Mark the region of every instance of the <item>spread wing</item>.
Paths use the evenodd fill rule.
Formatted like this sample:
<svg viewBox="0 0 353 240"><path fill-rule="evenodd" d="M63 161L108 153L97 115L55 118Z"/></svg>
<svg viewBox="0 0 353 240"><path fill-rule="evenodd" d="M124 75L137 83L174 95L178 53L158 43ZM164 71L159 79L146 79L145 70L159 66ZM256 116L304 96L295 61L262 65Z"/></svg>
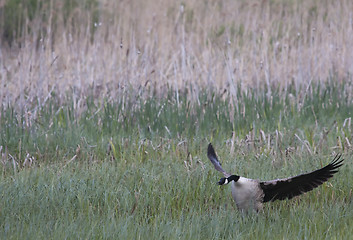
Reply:
<svg viewBox="0 0 353 240"><path fill-rule="evenodd" d="M282 179L278 179L270 181L260 182L260 186L264 192L264 202L279 200L290 199L294 197L309 191L319 186L325 182L330 178L337 172L339 167L343 165L344 159L340 160L342 154L337 154L331 163L324 167L315 171L309 173L303 174L293 177Z"/></svg>
<svg viewBox="0 0 353 240"><path fill-rule="evenodd" d="M232 175L226 172L225 172L221 165L221 164L218 159L214 149L211 143L208 146L208 148L207 155L210 160L214 166L216 170L222 173L226 177L228 177Z"/></svg>

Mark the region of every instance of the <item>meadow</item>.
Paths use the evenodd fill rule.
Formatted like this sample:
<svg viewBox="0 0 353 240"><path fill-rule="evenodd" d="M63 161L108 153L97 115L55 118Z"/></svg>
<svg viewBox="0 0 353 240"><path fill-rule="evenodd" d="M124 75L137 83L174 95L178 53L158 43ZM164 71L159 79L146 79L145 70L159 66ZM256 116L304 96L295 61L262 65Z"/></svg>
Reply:
<svg viewBox="0 0 353 240"><path fill-rule="evenodd" d="M46 1L36 0L24 2L19 8L18 1L9 1L0 7L0 103L0 159L1 163L0 188L0 239L252 239L349 239L353 233L352 179L353 107L353 28L351 11L353 3L349 1L193 1L183 2L151 0L147 1ZM221 176L207 159L207 146L211 141L225 169L246 177L267 180L292 176L319 168L330 162L337 153L343 153L345 164L334 177L317 189L294 199L266 204L263 214L238 212L231 196L230 187L216 185Z"/></svg>

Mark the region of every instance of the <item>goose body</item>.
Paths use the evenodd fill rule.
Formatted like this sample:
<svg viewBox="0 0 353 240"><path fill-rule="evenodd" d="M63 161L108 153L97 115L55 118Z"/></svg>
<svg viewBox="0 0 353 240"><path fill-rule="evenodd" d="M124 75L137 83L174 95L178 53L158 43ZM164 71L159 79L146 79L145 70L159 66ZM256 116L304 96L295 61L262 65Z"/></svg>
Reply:
<svg viewBox="0 0 353 240"><path fill-rule="evenodd" d="M257 211L262 210L262 206L263 192L262 192L260 187L259 186L259 182L255 180L242 177L240 177L238 181L232 181L231 184L232 196L235 201L238 208L239 209L243 210L252 209L256 209Z"/></svg>
<svg viewBox="0 0 353 240"><path fill-rule="evenodd" d="M289 199L309 191L319 186L332 177L334 173L338 172L338 168L343 165L343 159L340 161L341 155L337 154L331 163L320 169L307 173L292 177L281 179L277 179L269 181L261 181L247 178L236 175L233 175L224 171L211 144L209 143L207 155L217 171L221 172L224 176L218 183L219 185L223 185L231 183L232 196L239 210L243 211L247 211L254 208L257 211L262 211L264 202L279 200Z"/></svg>

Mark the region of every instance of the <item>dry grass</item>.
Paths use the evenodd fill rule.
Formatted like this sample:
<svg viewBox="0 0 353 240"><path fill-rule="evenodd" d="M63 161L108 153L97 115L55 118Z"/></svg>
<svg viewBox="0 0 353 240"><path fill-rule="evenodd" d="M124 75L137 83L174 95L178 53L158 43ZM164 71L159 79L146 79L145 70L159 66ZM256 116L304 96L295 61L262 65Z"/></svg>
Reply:
<svg viewBox="0 0 353 240"><path fill-rule="evenodd" d="M352 16L353 2L349 0L333 1L320 1L316 0L302 1L191 1L183 2L151 0L147 1L99 1L100 21L96 23L95 32L91 36L90 22L92 17L81 9L75 10L67 19L63 19L60 13L62 7L59 1L52 1L49 25L34 20L27 23L44 28L50 37L39 37L39 32L33 31L24 35L22 47L0 48L0 97L2 106L15 105L25 108L34 103L40 106L55 92L55 96L64 97L71 92L79 110L83 104L85 97L94 93L97 98L122 99L127 93L135 95L165 94L170 88L177 90L192 89L190 99L197 100L198 92L204 90L204 86L216 89L220 92L227 90L232 97L237 97L237 88L240 87L244 90L250 88L267 89L269 95L271 87L277 87L286 92L288 84L294 84L296 88L305 91L312 82L324 82L334 75L336 81L350 80L353 72L353 20ZM65 26L64 21L73 23Z"/></svg>
<svg viewBox="0 0 353 240"><path fill-rule="evenodd" d="M18 45L0 42L0 177L0 239L82 239L143 239L324 239L329 238L346 239L352 235L352 166L353 64L353 1L285 0L257 1L213 1L131 0L117 1L99 0L98 9L89 9L78 6L66 13L61 0L40 1L47 5L46 21L35 18L28 20ZM267 180L279 177L285 177L312 170L329 162L336 153L343 153L346 163L329 183L297 199L267 204L265 214L257 216L241 216L231 200L230 189L216 186L219 176L207 158L206 149L209 142L213 143L225 168L247 177ZM0 2L0 32L4 19ZM94 21L97 10L100 14L99 21Z"/></svg>

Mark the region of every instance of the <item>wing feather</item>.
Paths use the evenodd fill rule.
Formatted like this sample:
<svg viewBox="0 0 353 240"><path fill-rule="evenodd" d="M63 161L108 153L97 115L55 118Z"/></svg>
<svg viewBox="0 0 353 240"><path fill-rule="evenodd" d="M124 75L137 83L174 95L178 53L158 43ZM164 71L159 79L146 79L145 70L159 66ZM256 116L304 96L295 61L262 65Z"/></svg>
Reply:
<svg viewBox="0 0 353 240"><path fill-rule="evenodd" d="M221 164L218 159L214 149L211 143L208 146L208 148L207 155L210 160L214 166L216 170L222 173L226 177L228 177L232 175L228 173L222 168Z"/></svg>
<svg viewBox="0 0 353 240"><path fill-rule="evenodd" d="M264 192L264 202L279 200L290 199L294 197L304 193L310 191L324 183L336 173L338 172L338 168L342 166L344 159L341 159L341 154L337 154L331 163L324 167L320 169L313 171L309 173L303 174L293 177L268 181L260 182L260 186Z"/></svg>

